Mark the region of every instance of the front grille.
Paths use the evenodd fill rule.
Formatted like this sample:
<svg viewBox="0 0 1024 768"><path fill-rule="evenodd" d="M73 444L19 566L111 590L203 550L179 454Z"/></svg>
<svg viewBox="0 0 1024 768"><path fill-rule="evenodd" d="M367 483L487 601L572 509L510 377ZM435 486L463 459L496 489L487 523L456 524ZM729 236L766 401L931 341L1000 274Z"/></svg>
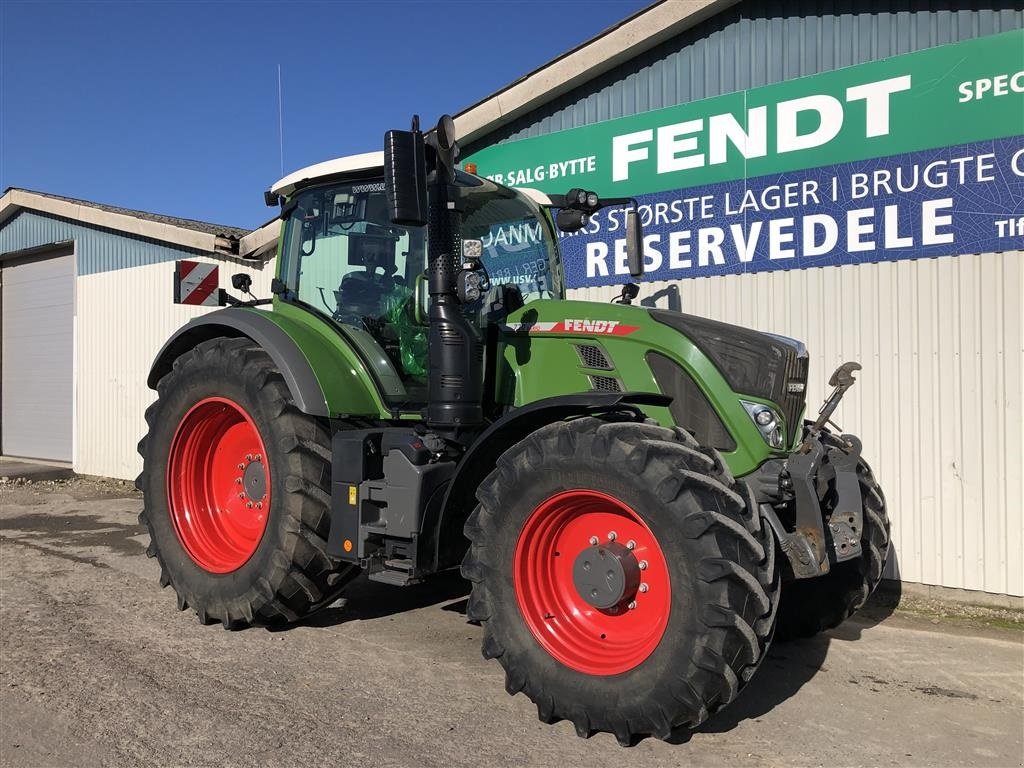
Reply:
<svg viewBox="0 0 1024 768"><path fill-rule="evenodd" d="M791 444L796 437L802 434L802 425L799 420L806 401L806 384L808 376L809 359L806 354L794 356L788 366L782 406L788 432L787 446ZM804 387L798 392L789 392L790 383L801 383Z"/></svg>
<svg viewBox="0 0 1024 768"><path fill-rule="evenodd" d="M575 345L575 347L583 367L592 369L609 370L613 369L612 363L602 348L596 345L587 344L583 345Z"/></svg>
<svg viewBox="0 0 1024 768"><path fill-rule="evenodd" d="M623 388L620 380L614 377L595 375L589 376L591 384L591 390L596 391L621 392Z"/></svg>
<svg viewBox="0 0 1024 768"><path fill-rule="evenodd" d="M662 393L673 398L669 408L676 424L692 432L699 443L725 451L733 451L736 447L736 443L706 396L686 370L670 358L655 352L649 352L647 356L647 361Z"/></svg>

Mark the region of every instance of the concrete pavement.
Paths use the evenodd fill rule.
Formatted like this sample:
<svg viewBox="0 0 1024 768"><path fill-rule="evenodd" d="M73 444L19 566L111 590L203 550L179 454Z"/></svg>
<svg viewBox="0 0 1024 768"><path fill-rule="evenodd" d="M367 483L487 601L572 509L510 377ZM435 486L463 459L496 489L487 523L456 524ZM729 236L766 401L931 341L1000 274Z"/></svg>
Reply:
<svg viewBox="0 0 1024 768"><path fill-rule="evenodd" d="M0 765L248 765L515 766L844 765L1021 765L1024 761L1024 649L1020 632L942 624L897 612L880 623L859 619L816 639L776 646L741 698L680 745L648 739L622 750L607 733L580 741L569 723L541 725L529 700L505 695L501 668L479 655L481 629L464 621L465 586L454 577L403 590L359 580L350 588L347 604L283 632L254 629L234 633L199 625L191 612L178 613L172 591L158 588L156 564L143 555L146 538L134 519L142 504L132 490L75 480L49 488L30 485L0 488Z"/></svg>

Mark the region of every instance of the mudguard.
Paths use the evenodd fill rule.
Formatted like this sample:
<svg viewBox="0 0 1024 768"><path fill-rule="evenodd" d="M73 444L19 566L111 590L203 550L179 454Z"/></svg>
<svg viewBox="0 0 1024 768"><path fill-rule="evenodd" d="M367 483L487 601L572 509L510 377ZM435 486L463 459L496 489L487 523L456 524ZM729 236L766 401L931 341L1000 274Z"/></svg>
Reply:
<svg viewBox="0 0 1024 768"><path fill-rule="evenodd" d="M324 391L309 361L293 338L263 311L243 308L226 308L195 318L177 331L163 346L155 359L147 380L148 386L155 389L160 379L170 371L176 358L206 339L222 336L236 337L243 336L250 338L269 354L284 378L297 407L310 415L326 417L330 415Z"/></svg>
<svg viewBox="0 0 1024 768"><path fill-rule="evenodd" d="M432 570L440 570L459 564L466 542L462 535L462 527L475 503L475 491L482 480L493 470L500 455L511 446L542 426L568 418L630 409L642 417L639 405L667 407L673 399L660 393L644 393L584 392L576 394L546 398L512 410L491 424L473 444L460 460L435 520L424 520L424 536L433 533L432 540L421 551L435 550L437 556Z"/></svg>

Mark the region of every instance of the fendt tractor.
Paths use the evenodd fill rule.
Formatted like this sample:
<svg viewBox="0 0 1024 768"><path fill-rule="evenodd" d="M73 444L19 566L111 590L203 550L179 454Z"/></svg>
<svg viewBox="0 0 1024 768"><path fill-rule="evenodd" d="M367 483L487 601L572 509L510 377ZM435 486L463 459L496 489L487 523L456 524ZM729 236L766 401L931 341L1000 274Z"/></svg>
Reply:
<svg viewBox="0 0 1024 768"><path fill-rule="evenodd" d="M544 721L571 720L580 736L607 730L625 745L647 735L674 739L732 701L757 670L774 635L804 637L835 626L863 605L881 577L890 539L885 501L856 439L830 421L859 364L845 363L831 376L832 391L814 420L803 421L809 356L800 341L634 303L639 286L628 283L614 304L567 300L557 232L578 232L598 209L616 206L626 223L625 258L633 278L644 274L642 219L637 201L575 189L562 197L511 189L460 169L452 119L444 116L433 131L389 130L382 152L328 161L285 177L265 193L283 221L271 299L255 299L247 274L234 275L232 283L248 300L221 290L223 308L192 320L165 343L148 378L159 397L146 413L149 432L142 442L144 513L162 585L174 587L178 607L230 629L297 622L335 601L357 574L401 588L457 566L471 585L466 616L483 625L482 653L503 665L508 693L525 692Z"/></svg>

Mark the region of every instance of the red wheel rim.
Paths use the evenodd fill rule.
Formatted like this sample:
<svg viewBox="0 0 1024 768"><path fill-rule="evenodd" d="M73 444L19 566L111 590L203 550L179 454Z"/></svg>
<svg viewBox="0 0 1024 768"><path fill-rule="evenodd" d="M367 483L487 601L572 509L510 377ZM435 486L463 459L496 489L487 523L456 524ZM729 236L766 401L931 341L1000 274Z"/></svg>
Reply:
<svg viewBox="0 0 1024 768"><path fill-rule="evenodd" d="M634 510L614 497L592 490L571 490L556 494L539 505L525 522L516 545L513 568L513 582L519 608L534 637L560 664L589 675L616 675L632 669L648 658L662 639L669 619L671 588L666 560L651 530ZM609 546L611 533L620 546L632 544L631 554L640 570L640 585L634 590L627 590L618 604L608 609L595 608L580 595L573 576L574 561L597 540L597 548Z"/></svg>
<svg viewBox="0 0 1024 768"><path fill-rule="evenodd" d="M263 442L252 419L236 402L222 397L210 397L200 401L187 412L175 432L170 451L167 486L170 511L177 536L193 561L202 568L212 573L228 573L241 567L255 552L265 530L271 501L270 475Z"/></svg>

